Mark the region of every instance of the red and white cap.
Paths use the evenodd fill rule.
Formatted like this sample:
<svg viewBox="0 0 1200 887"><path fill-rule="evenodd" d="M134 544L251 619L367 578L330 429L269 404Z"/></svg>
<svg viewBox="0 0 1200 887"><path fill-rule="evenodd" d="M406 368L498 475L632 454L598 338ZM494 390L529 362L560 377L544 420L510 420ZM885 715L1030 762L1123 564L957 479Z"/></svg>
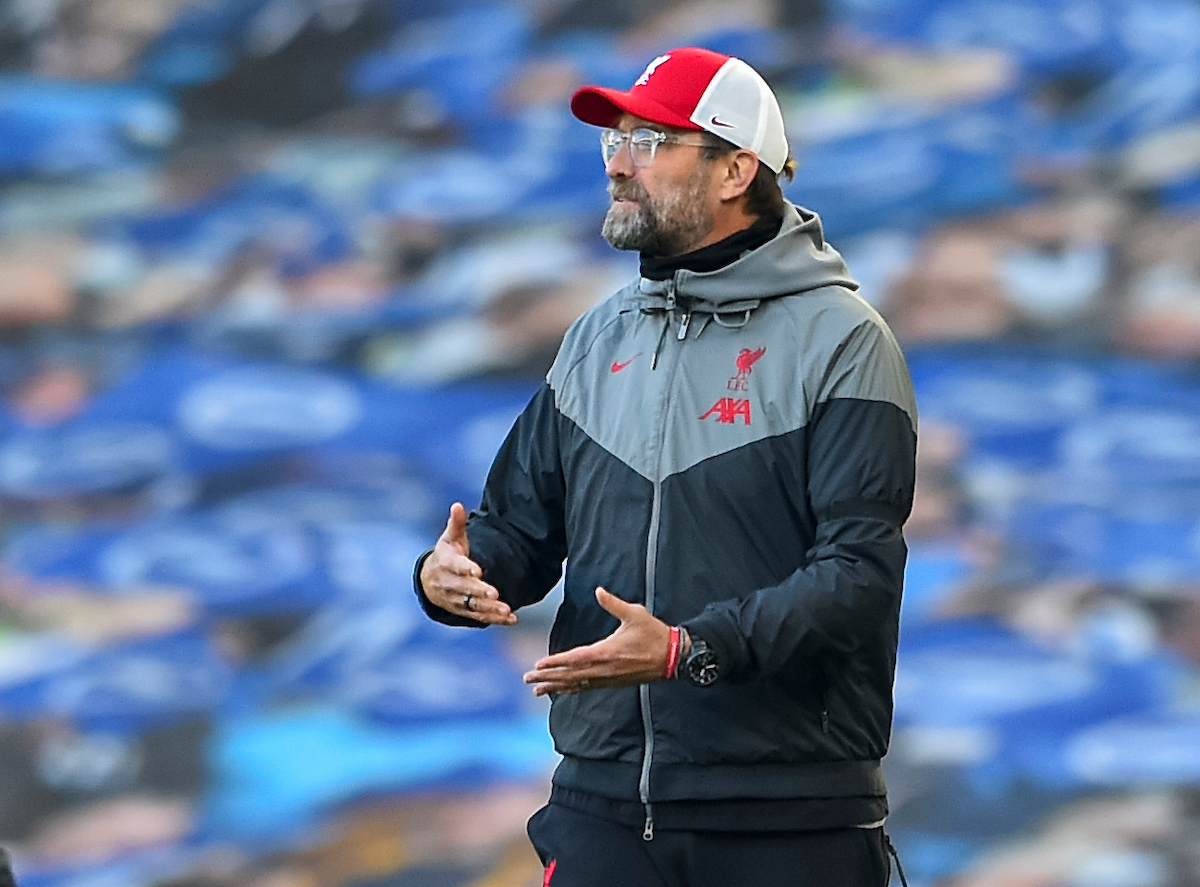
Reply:
<svg viewBox="0 0 1200 887"><path fill-rule="evenodd" d="M654 59L627 92L599 86L586 86L576 91L571 101L571 110L577 118L592 125L612 127L625 112L654 123L692 130L706 130L740 147L753 151L764 164L777 174L782 171L789 154L782 116L776 97L761 76L744 61L703 48L685 47L672 50Z"/></svg>

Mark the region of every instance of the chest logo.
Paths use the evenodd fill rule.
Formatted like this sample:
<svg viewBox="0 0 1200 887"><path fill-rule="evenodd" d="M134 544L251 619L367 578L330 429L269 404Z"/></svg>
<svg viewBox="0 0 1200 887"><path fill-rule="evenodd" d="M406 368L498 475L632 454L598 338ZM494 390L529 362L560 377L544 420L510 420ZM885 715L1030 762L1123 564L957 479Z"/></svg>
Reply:
<svg viewBox="0 0 1200 887"><path fill-rule="evenodd" d="M614 374L620 372L628 367L637 357L641 356L641 352L640 352L627 360L623 361L613 361L610 367L610 373Z"/></svg>
<svg viewBox="0 0 1200 887"><path fill-rule="evenodd" d="M741 418L746 425L751 425L751 402L747 399L722 397L700 416L701 421L706 420L715 414L718 423L735 424L737 418Z"/></svg>
<svg viewBox="0 0 1200 887"><path fill-rule="evenodd" d="M728 391L745 391L748 387L748 378L752 371L752 367L765 353L765 346L753 350L745 348L741 349L736 359L736 374L730 378L727 384Z"/></svg>

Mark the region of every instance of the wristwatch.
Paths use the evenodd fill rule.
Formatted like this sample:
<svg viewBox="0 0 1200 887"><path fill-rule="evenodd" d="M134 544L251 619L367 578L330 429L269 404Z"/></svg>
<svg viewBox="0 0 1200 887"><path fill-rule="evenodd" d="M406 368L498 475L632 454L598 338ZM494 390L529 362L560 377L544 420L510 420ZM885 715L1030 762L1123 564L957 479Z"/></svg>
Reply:
<svg viewBox="0 0 1200 887"><path fill-rule="evenodd" d="M694 685L704 687L713 684L720 676L720 665L716 653L704 640L690 634L691 648L689 653L682 664L683 675Z"/></svg>

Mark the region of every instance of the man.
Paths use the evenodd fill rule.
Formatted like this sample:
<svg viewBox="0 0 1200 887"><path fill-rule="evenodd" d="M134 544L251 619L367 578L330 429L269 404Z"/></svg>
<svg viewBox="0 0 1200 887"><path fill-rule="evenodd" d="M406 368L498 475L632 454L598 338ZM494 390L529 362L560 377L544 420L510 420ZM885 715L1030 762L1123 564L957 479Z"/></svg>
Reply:
<svg viewBox="0 0 1200 887"><path fill-rule="evenodd" d="M586 86L571 99L575 116L599 127L612 200L602 233L617 248L641 251L641 278L581 317L568 332L546 382L517 421L491 469L480 507L469 517L457 502L437 546L417 564L417 593L430 617L454 625L513 624L517 608L541 599L555 584L567 558L564 598L550 636L550 653L525 676L535 693L551 695L550 725L561 759L549 801L528 826L552 887L663 885L684 887L884 885L888 879L885 790L879 761L887 748L905 546L900 529L911 508L916 412L904 358L883 321L861 298L838 253L825 243L818 217L783 200L777 177L792 170L779 105L766 83L746 63L707 50L683 47L656 58L628 92Z"/></svg>

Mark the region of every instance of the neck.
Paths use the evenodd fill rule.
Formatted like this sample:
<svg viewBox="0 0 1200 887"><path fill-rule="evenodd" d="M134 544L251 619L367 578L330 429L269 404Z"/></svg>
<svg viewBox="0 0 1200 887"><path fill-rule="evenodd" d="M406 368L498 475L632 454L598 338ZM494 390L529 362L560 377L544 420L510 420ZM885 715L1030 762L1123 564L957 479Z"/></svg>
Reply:
<svg viewBox="0 0 1200 887"><path fill-rule="evenodd" d="M759 220L759 216L746 213L740 201L736 206L725 208L714 216L714 225L708 234L699 241L676 255L681 255L695 251L719 242L749 227Z"/></svg>
<svg viewBox="0 0 1200 887"><path fill-rule="evenodd" d="M667 280L680 270L702 273L715 271L735 261L747 252L759 248L779 234L782 218L761 217L748 227L739 230L719 241L678 256L656 257L642 253L640 263L640 272L642 277L653 280Z"/></svg>

